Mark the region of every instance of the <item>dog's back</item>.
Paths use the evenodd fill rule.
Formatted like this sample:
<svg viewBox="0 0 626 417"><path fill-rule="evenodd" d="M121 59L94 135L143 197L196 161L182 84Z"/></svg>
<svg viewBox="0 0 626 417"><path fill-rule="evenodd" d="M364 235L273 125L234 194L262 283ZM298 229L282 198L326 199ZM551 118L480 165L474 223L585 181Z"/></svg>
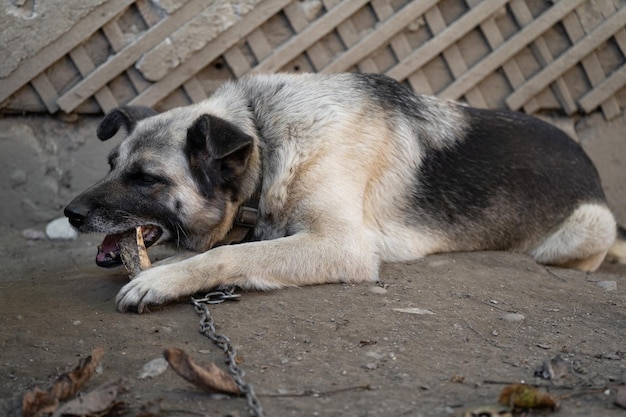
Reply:
<svg viewBox="0 0 626 417"><path fill-rule="evenodd" d="M305 77L286 75L255 78L242 82L256 108L260 136L269 144L264 167L275 167L264 173L268 193L264 197L265 208L285 219L292 217L284 208L293 209L309 199L337 224L344 219L351 225L357 217L370 242L384 261L412 259L436 252L480 250L513 250L531 253L540 262L590 268L587 261L595 268L615 238L615 220L606 205L597 171L580 146L559 129L536 118L519 113L500 110L481 110L414 94L402 85L380 75L344 74L331 76L312 75ZM295 232L287 223L279 231L262 221L258 234L264 230L273 237ZM296 182L290 173L298 173Z"/></svg>

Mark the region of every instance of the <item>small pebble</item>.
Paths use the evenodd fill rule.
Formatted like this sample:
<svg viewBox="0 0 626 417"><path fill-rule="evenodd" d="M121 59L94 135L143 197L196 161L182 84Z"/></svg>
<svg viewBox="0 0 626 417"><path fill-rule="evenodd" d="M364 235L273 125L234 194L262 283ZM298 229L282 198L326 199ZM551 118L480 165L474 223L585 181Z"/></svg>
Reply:
<svg viewBox="0 0 626 417"><path fill-rule="evenodd" d="M398 312L411 314L424 315L434 315L435 313L430 310L426 309L416 308L393 308L393 310Z"/></svg>
<svg viewBox="0 0 626 417"><path fill-rule="evenodd" d="M378 368L378 365L375 363L368 363L364 365L363 364L363 368L367 370L374 370Z"/></svg>
<svg viewBox="0 0 626 417"><path fill-rule="evenodd" d="M507 313L501 317L501 321L502 320L510 322L520 322L524 320L525 318L526 317L522 314L518 313Z"/></svg>
<svg viewBox="0 0 626 417"><path fill-rule="evenodd" d="M599 281L595 283L597 284L596 285L602 288L606 291L616 291L617 289L617 285L616 281Z"/></svg>
<svg viewBox="0 0 626 417"><path fill-rule="evenodd" d="M139 376L140 379L150 378L155 377L161 374L166 370L168 366L168 362L164 358L160 357L152 360L144 364L141 374Z"/></svg>
<svg viewBox="0 0 626 417"><path fill-rule="evenodd" d="M66 217L62 217L54 220L49 223L46 228L46 234L49 239L58 240L72 240L77 237L77 233L75 229L70 225Z"/></svg>
<svg viewBox="0 0 626 417"><path fill-rule="evenodd" d="M48 238L47 237L46 233L40 230L34 229L26 229L22 231L22 233L23 237L28 240L45 240Z"/></svg>
<svg viewBox="0 0 626 417"><path fill-rule="evenodd" d="M374 286L369 289L370 292L374 294L378 294L381 295L387 293L387 290L383 288L378 286Z"/></svg>
<svg viewBox="0 0 626 417"><path fill-rule="evenodd" d="M27 176L26 172L20 169L16 169L11 173L10 177L12 186L15 187L15 186L23 184L27 182Z"/></svg>
<svg viewBox="0 0 626 417"><path fill-rule="evenodd" d="M438 267L445 266L451 263L449 262L451 261L444 259L440 259L442 260L435 260L428 262L428 267L436 268Z"/></svg>

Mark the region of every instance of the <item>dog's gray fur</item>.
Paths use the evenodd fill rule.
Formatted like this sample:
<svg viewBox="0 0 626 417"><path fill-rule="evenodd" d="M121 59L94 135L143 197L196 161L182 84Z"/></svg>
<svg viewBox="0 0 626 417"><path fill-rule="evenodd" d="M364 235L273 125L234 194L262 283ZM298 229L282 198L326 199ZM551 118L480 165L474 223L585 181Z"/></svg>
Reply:
<svg viewBox="0 0 626 417"><path fill-rule="evenodd" d="M110 155L111 170L104 179L75 199L65 212L79 231L117 233L144 224L158 225L164 232L160 239L199 253L186 259L152 267L123 287L116 300L118 310L138 309L220 286L237 285L246 289L272 289L286 286L377 280L380 262L413 260L432 253L478 250L510 250L528 253L541 263L596 270L616 238L616 223L606 204L596 169L578 145L558 129L534 118L514 112L480 110L410 92L406 87L384 76L358 74L298 75L257 75L225 84L207 101L157 114L146 108L120 107L106 116L97 131L101 139L109 139L123 126L129 135ZM257 198L259 218L251 239L237 245L226 245L240 207Z"/></svg>

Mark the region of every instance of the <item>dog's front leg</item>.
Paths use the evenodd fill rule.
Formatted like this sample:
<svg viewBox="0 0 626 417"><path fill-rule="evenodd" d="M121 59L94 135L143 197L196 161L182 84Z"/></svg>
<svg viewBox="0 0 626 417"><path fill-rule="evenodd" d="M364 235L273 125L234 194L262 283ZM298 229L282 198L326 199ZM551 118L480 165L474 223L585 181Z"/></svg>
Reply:
<svg viewBox="0 0 626 417"><path fill-rule="evenodd" d="M194 252L186 250L183 250L173 255L154 262L151 266L156 267L171 264L178 263L184 260L192 257L198 255L198 252Z"/></svg>
<svg viewBox="0 0 626 417"><path fill-rule="evenodd" d="M147 306L160 304L221 286L236 285L244 289L266 290L289 286L297 286L348 281L357 282L377 279L378 269L378 259L365 240L350 236L321 236L301 233L279 239L219 247L176 263L158 266L144 271L122 288L116 298L117 309L121 311L136 310L142 313Z"/></svg>

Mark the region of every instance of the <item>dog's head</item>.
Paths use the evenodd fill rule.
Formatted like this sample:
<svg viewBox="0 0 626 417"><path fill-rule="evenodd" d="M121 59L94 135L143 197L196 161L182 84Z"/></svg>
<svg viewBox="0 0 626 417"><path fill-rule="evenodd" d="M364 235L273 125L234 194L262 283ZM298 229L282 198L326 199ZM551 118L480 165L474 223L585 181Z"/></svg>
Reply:
<svg viewBox="0 0 626 417"><path fill-rule="evenodd" d="M181 247L199 252L207 250L221 240L231 228L239 206L254 193L260 172L258 141L253 134L249 134L230 121L192 109L183 108L160 114L148 108L128 106L115 109L106 115L98 127L97 134L101 140L110 139L123 127L128 136L110 152L108 159L110 170L105 177L74 199L64 210L71 224L81 232L98 232L107 234L96 259L99 266L115 266L121 263L117 243L122 234L136 227L142 227L146 246L169 241Z"/></svg>

